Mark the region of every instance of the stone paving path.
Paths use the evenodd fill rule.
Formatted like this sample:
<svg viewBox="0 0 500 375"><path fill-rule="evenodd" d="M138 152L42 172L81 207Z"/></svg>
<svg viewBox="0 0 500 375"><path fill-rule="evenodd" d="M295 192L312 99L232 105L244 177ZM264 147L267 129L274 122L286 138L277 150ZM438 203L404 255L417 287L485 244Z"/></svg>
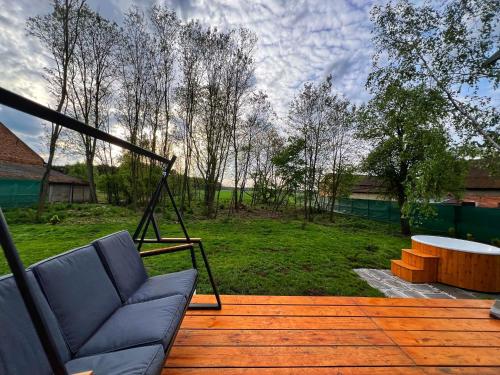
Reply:
<svg viewBox="0 0 500 375"><path fill-rule="evenodd" d="M393 275L390 270L370 269L354 269L355 272L371 286L382 292L386 297L401 298L434 298L457 299L486 298L500 298L500 294L489 294L473 292L450 286L437 283L427 284L414 284L403 280Z"/></svg>

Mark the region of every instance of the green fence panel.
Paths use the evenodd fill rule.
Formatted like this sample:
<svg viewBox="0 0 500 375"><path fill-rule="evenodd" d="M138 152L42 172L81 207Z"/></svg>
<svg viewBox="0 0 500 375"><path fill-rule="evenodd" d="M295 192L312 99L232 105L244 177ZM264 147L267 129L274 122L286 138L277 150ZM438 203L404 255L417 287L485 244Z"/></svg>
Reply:
<svg viewBox="0 0 500 375"><path fill-rule="evenodd" d="M10 208L19 207L26 207L35 205L38 201L38 198L40 186L40 181L32 180L6 180L0 180L0 207Z"/></svg>
<svg viewBox="0 0 500 375"><path fill-rule="evenodd" d="M435 204L431 206L433 206L435 213L433 216L421 219L415 217L415 222L414 227L438 234L452 234L455 227L455 214L456 208L460 208L460 207L449 205L443 205Z"/></svg>
<svg viewBox="0 0 500 375"><path fill-rule="evenodd" d="M472 238L479 241L489 242L493 239L500 239L500 209L465 206L460 206L458 211L457 220L457 235L463 238L466 238L468 234L472 235Z"/></svg>
<svg viewBox="0 0 500 375"><path fill-rule="evenodd" d="M452 235L453 233L460 238L466 238L469 234L476 240L489 243L494 239L500 239L500 209L492 208L484 208L468 206L458 206L438 204L434 204L435 215L431 217L421 218L414 218L414 228L431 234ZM380 221L399 223L400 217L399 209L396 202L390 201L386 201L342 198L337 201L335 205L335 211L340 213L358 216Z"/></svg>

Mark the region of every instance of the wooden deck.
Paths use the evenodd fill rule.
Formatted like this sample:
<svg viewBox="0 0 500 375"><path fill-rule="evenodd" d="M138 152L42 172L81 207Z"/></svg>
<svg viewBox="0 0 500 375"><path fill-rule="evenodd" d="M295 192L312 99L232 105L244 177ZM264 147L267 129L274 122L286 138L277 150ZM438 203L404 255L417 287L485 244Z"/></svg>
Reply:
<svg viewBox="0 0 500 375"><path fill-rule="evenodd" d="M232 374L246 375L263 374L292 375L323 374L364 375L397 374L414 375L459 374L500 374L500 321L488 317L492 300L403 299L342 297L222 296L223 310L219 312L209 311L188 311L162 375L215 374L227 375ZM208 302L208 296L194 296L197 302Z"/></svg>

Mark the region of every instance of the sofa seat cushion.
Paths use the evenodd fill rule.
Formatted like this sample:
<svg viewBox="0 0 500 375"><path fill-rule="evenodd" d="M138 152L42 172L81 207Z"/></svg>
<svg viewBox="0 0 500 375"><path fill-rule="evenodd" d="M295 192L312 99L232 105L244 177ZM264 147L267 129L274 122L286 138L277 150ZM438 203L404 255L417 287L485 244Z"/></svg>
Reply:
<svg viewBox="0 0 500 375"><path fill-rule="evenodd" d="M66 364L67 371L71 374L92 370L94 375L157 375L161 373L165 358L163 345L153 345L123 350L114 352L73 359Z"/></svg>
<svg viewBox="0 0 500 375"><path fill-rule="evenodd" d="M107 270L110 275L123 303L127 301L130 296L147 280L148 276L133 240L127 231L121 231L99 239L93 242Z"/></svg>
<svg viewBox="0 0 500 375"><path fill-rule="evenodd" d="M78 352L80 346L90 338L96 331L121 305L120 299L100 260L98 255L93 246L85 246L43 261L33 266L34 272L37 277L50 305L59 323L67 344L73 353Z"/></svg>
<svg viewBox="0 0 500 375"><path fill-rule="evenodd" d="M188 301L195 287L197 278L197 269L189 269L183 271L152 277L147 280L139 288L126 302L128 304L132 304L166 297L179 294L179 295L183 295Z"/></svg>
<svg viewBox="0 0 500 375"><path fill-rule="evenodd" d="M135 304L125 305L117 310L78 351L77 357L87 356L100 353L104 353L133 347L151 345L162 344L165 349L167 349L181 321L187 302L184 296L176 295L160 299Z"/></svg>

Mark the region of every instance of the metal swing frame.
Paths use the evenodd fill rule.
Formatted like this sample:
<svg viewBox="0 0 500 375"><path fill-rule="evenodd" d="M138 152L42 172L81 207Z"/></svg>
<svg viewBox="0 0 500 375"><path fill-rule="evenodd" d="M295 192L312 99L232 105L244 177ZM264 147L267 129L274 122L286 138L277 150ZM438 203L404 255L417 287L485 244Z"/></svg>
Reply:
<svg viewBox="0 0 500 375"><path fill-rule="evenodd" d="M189 250L193 268L198 269L198 264L196 258L195 245L198 245L208 276L211 287L217 303L191 303L188 309L207 310L220 310L222 306L219 293L215 283L208 259L203 246L201 238L194 238L190 237L174 198L168 183L168 176L175 160L175 156L163 168L162 175L154 191L138 225L133 236L134 241L137 245L141 257L147 257L162 254ZM163 189L166 191L170 202L176 214L177 220L181 227L184 237L170 238L162 237L158 224L154 215L155 210L161 197ZM179 244L150 250L140 251L143 244ZM155 238L146 238L150 224L153 227Z"/></svg>
<svg viewBox="0 0 500 375"><path fill-rule="evenodd" d="M133 237L141 257L146 257L166 253L171 253L183 250L190 250L193 268L197 268L194 244L198 244L216 300L216 304L190 304L189 309L215 309L220 310L222 306L219 295L204 248L200 238L190 238L169 186L167 179L175 161L175 156L169 159L105 132L87 125L75 119L0 87L0 104L61 126L112 144L137 154L159 162L164 166L162 176L146 208ZM42 314L39 309L33 292L28 281L25 268L10 234L6 221L0 207L0 243L21 295L40 340L54 374L59 375L64 375L68 374L60 357ZM165 189L176 214L184 234L184 238L162 238L154 214L155 209L164 189ZM139 251L144 243L177 243L181 245L158 249ZM152 239L145 238L150 223L152 224L156 238Z"/></svg>

